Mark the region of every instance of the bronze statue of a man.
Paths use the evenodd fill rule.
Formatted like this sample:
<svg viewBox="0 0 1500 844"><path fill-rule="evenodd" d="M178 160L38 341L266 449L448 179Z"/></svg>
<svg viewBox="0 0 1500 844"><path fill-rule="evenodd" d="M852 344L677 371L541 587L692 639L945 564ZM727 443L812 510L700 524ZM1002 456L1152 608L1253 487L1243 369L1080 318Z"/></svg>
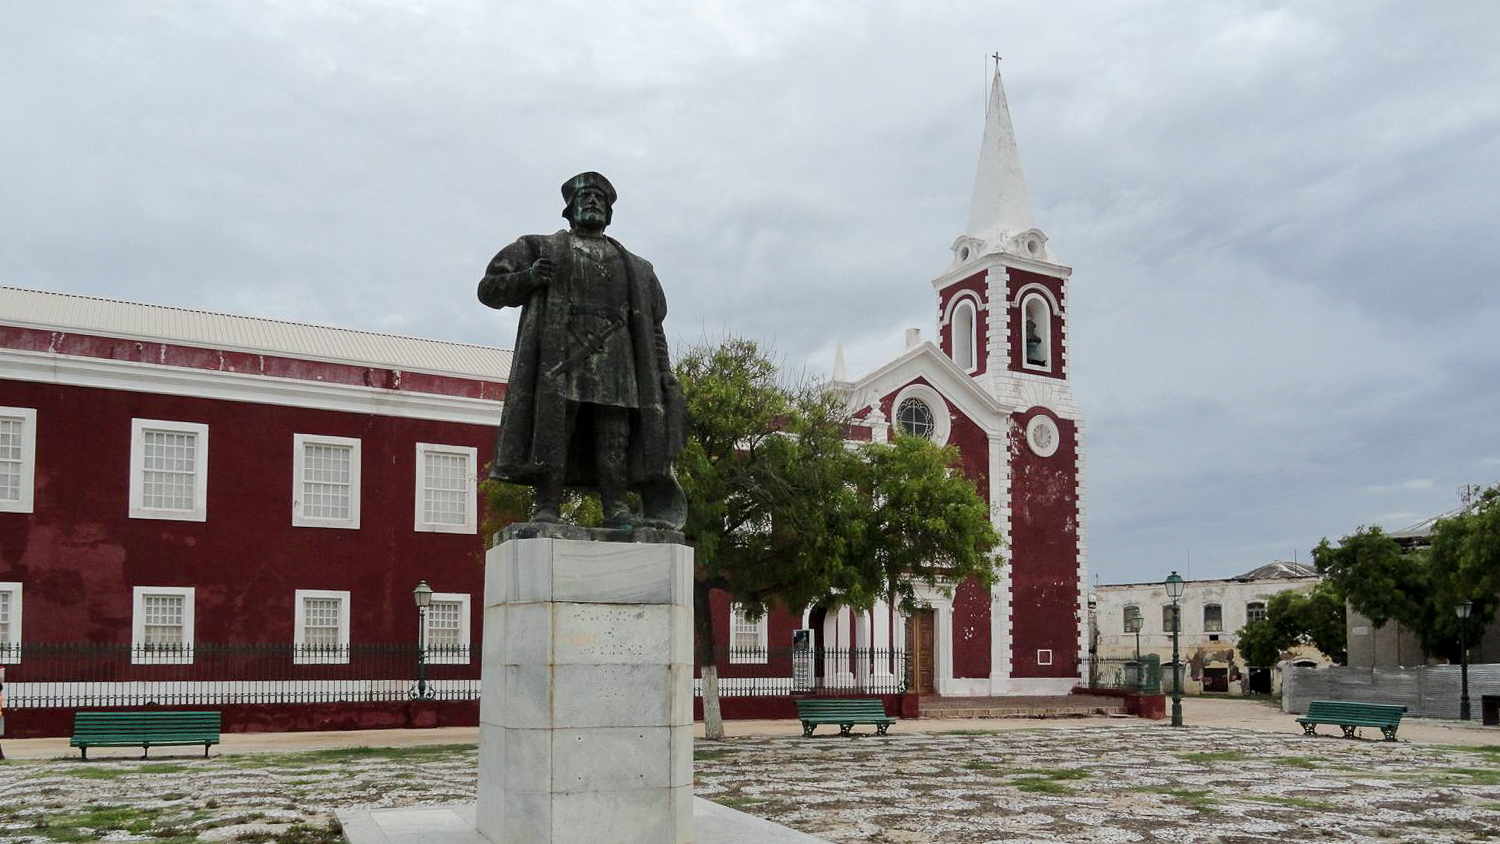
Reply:
<svg viewBox="0 0 1500 844"><path fill-rule="evenodd" d="M663 327L667 304L651 264L604 234L618 194L600 173L586 171L561 186L570 230L522 237L495 255L478 287L479 300L492 308L522 308L491 477L534 487L533 522L556 522L564 488L593 489L601 496L607 527L681 528L686 505L671 466L683 445L686 416L681 390L672 372ZM638 492L643 510L634 513L627 493Z"/></svg>

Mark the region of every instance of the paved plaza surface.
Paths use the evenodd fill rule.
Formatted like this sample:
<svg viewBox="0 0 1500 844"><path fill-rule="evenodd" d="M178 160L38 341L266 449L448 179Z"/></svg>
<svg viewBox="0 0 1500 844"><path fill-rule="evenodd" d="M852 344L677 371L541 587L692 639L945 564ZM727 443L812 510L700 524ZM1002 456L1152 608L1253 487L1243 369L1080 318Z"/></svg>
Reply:
<svg viewBox="0 0 1500 844"><path fill-rule="evenodd" d="M704 797L833 841L877 844L1087 842L1447 842L1500 840L1500 729L1417 720L1402 723L1399 742L1384 743L1373 729L1365 740L1302 737L1291 717L1264 705L1238 701L1187 701L1188 728L1130 719L903 721L883 738L863 727L850 739L825 726L811 739L801 739L795 722L734 722L728 742L698 742L695 790ZM10 761L0 765L0 842L19 844L104 840L182 844L199 839L323 844L341 840L331 816L339 808L407 806L470 802L475 798L474 731L461 729L227 736L206 761L189 748L163 748L142 762L136 749L99 750L85 763L60 740L0 741Z"/></svg>

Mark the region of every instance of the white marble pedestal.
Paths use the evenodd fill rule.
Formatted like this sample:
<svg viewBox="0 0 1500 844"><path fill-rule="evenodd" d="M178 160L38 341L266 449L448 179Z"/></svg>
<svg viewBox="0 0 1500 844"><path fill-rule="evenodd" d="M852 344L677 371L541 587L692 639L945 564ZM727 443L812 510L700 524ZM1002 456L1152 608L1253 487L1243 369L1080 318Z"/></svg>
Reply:
<svg viewBox="0 0 1500 844"><path fill-rule="evenodd" d="M494 844L689 844L692 840L692 550L684 545L532 538L507 540L487 553L476 823L478 832Z"/></svg>

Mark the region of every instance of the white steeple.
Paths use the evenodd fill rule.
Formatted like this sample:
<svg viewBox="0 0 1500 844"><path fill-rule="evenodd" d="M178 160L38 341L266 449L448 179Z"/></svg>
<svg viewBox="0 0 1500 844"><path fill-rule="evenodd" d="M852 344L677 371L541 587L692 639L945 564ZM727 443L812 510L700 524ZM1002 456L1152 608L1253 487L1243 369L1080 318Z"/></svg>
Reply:
<svg viewBox="0 0 1500 844"><path fill-rule="evenodd" d="M1025 182L997 59L986 114L985 126L967 225L964 233L954 245L955 262L960 264L997 250L1039 260L1048 260L1045 247L1046 237L1035 227L1028 190Z"/></svg>

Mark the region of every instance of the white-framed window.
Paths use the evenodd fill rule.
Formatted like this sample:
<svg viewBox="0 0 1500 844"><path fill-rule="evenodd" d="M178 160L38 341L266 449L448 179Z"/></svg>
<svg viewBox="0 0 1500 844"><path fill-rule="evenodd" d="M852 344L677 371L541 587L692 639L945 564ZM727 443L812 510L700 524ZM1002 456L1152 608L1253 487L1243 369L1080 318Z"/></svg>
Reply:
<svg viewBox="0 0 1500 844"><path fill-rule="evenodd" d="M425 614L425 659L428 663L447 664L468 664L470 649L470 595L463 593L434 593Z"/></svg>
<svg viewBox="0 0 1500 844"><path fill-rule="evenodd" d="M132 419L129 497L129 517L136 518L193 521L206 521L206 505L208 454L208 426L204 424L144 419Z"/></svg>
<svg viewBox="0 0 1500 844"><path fill-rule="evenodd" d="M1051 370L1051 309L1047 300L1039 294L1030 294L1023 298L1021 311L1022 321L1022 363L1024 368L1047 371Z"/></svg>
<svg viewBox="0 0 1500 844"><path fill-rule="evenodd" d="M732 602L730 609L730 645L729 662L743 664L768 662L768 618L766 614L754 621L748 619L741 604Z"/></svg>
<svg viewBox="0 0 1500 844"><path fill-rule="evenodd" d="M1128 634L1141 632L1143 625L1143 615L1139 606L1134 604L1125 606L1123 615L1124 619L1123 632Z"/></svg>
<svg viewBox="0 0 1500 844"><path fill-rule="evenodd" d="M1262 601L1254 601L1246 603L1246 616L1247 622L1251 622L1265 620L1268 616L1266 603Z"/></svg>
<svg viewBox="0 0 1500 844"><path fill-rule="evenodd" d="M939 446L946 445L951 432L952 418L945 400L938 392L928 385L919 382L906 385L894 396L891 403L891 412L898 429L909 435L925 436Z"/></svg>
<svg viewBox="0 0 1500 844"><path fill-rule="evenodd" d="M472 447L422 443L416 443L415 531L477 534L477 449Z"/></svg>
<svg viewBox="0 0 1500 844"><path fill-rule="evenodd" d="M132 664L169 664L192 663L195 628L195 587L138 586L133 588L132 637Z"/></svg>
<svg viewBox="0 0 1500 844"><path fill-rule="evenodd" d="M978 367L978 354L977 317L976 300L971 296L965 295L955 299L949 317L949 324L952 358L957 365L966 372L973 373Z"/></svg>
<svg viewBox="0 0 1500 844"><path fill-rule="evenodd" d="M1049 666L1053 664L1053 651L1050 649L1037 649L1037 666Z"/></svg>
<svg viewBox="0 0 1500 844"><path fill-rule="evenodd" d="M361 440L354 438L301 434L294 434L292 485L292 522L294 526L356 529L360 528Z"/></svg>
<svg viewBox="0 0 1500 844"><path fill-rule="evenodd" d="M0 407L0 512L34 513L35 439L36 410L30 408Z"/></svg>
<svg viewBox="0 0 1500 844"><path fill-rule="evenodd" d="M295 590L294 645L294 662L298 664L342 664L349 662L350 626L350 593L346 591L324 590L299 590Z"/></svg>
<svg viewBox="0 0 1500 844"><path fill-rule="evenodd" d="M1204 631L1210 633L1218 633L1223 632L1223 616L1221 604L1206 604L1203 609L1203 615Z"/></svg>
<svg viewBox="0 0 1500 844"><path fill-rule="evenodd" d="M22 638L22 584L18 582L0 582L0 664L15 664L20 662Z"/></svg>

